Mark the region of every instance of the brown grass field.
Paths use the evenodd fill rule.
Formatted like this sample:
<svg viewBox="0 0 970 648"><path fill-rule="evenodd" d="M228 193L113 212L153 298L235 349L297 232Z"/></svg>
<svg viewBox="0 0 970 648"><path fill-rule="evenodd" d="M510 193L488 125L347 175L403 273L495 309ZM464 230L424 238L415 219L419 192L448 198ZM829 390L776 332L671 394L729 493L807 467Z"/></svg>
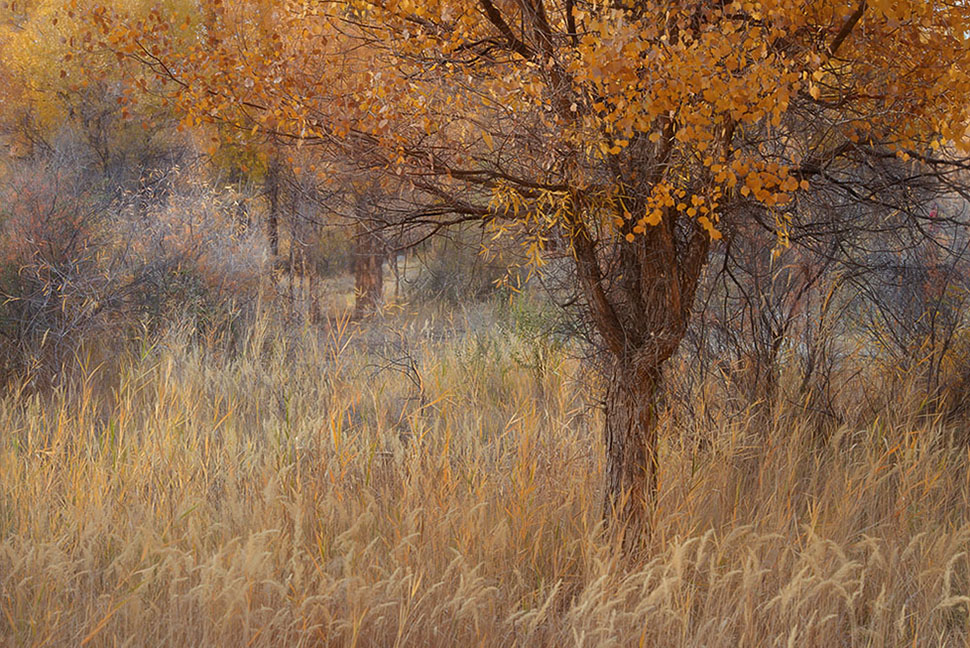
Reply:
<svg viewBox="0 0 970 648"><path fill-rule="evenodd" d="M205 349L180 329L111 360L93 350L76 358L73 379L51 392L15 388L0 399L0 646L779 646L962 646L967 644L970 601L970 456L956 423L921 415L919 388L898 390L881 415L837 428L822 445L809 418L795 405L781 405L772 415L714 408L719 393L709 384L696 388L696 411L664 417L660 497L644 554L623 558L601 530L601 415L595 405L597 389L568 348L545 348L537 364L535 343L500 331L484 307L453 316L395 314L368 324L337 323L283 335L267 319L247 332L233 355ZM841 393L846 408L881 397L880 367L870 366Z"/></svg>

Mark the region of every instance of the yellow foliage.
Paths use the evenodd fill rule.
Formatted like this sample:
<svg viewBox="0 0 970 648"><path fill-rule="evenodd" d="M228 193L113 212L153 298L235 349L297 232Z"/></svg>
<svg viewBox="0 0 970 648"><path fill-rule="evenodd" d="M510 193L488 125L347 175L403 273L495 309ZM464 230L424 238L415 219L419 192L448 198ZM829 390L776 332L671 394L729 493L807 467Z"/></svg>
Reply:
<svg viewBox="0 0 970 648"><path fill-rule="evenodd" d="M820 147L858 139L859 124L806 142L787 113L793 100L815 100L817 113L850 113L870 133L881 133L884 144L904 148L939 142L938 134L964 147L970 89L966 40L970 11L962 2L938 7L919 0L864 3L857 8L833 1L781 0L760 3L736 2L696 17L693 3L639 2L637 10L578 2L571 17L542 6L541 15L531 17L506 3L471 3L454 0L367 2L322 2L311 5L252 0L236 5L210 4L202 21L183 18L174 7L135 22L122 2L95 17L109 47L138 56L140 46L151 53L142 60L179 83L178 103L194 125L214 118L244 125L253 135L261 128L309 139L369 134L379 147L465 152L438 162L457 172L471 162L495 164L496 137L521 156L508 165L511 176L542 185L534 169L550 151L572 151L556 182L610 196L632 188L626 179L622 189L597 171L600 161L643 153L640 135L667 161L657 168L659 176L635 188L648 217L639 225L656 225L673 205L655 200L669 186L696 195L740 196L772 208L787 204L809 182L794 171ZM516 127L533 123L543 150L517 148ZM707 212L687 212L713 238L718 206L712 199ZM763 130L772 150L751 147L740 134ZM166 29L169 22L198 31L196 39L174 39ZM398 156L397 168L425 165L425 157ZM509 55L475 54L483 42L507 49ZM511 25L524 22L534 31L517 34ZM850 97L850 105L827 107L839 97ZM575 37L565 33L571 24L579 30ZM523 206L509 205L515 218Z"/></svg>

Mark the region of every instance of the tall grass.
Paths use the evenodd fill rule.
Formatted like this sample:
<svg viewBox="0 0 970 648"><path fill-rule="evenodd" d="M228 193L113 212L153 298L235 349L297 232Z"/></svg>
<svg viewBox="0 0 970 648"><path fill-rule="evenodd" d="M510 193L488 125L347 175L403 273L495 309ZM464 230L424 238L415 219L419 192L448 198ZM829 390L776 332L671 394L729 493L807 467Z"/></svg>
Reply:
<svg viewBox="0 0 970 648"><path fill-rule="evenodd" d="M13 390L0 401L0 642L7 646L637 646L965 646L970 604L970 456L942 422L894 408L857 426L838 428L822 446L810 420L789 405L769 416L706 416L703 445L684 440L682 416L665 420L661 492L646 553L635 561L621 556L600 531L602 466L595 386L586 385L567 349L558 344L531 365L537 342L495 326L466 326L492 317L486 308L457 318L399 316L362 327L341 322L284 336L267 321L256 324L232 354L199 347L178 331L131 348L122 359L102 364L93 353L78 356L72 379L48 394Z"/></svg>

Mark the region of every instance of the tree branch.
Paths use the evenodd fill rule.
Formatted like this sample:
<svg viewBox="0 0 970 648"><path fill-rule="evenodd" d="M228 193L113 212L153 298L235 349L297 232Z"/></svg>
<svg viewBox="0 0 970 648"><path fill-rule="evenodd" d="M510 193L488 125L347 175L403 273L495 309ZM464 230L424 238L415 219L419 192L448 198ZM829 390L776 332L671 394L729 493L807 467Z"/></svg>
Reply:
<svg viewBox="0 0 970 648"><path fill-rule="evenodd" d="M844 24L829 47L828 51L830 56L834 57L843 43L850 34L863 15L867 6L867 0L862 0L857 8Z"/></svg>
<svg viewBox="0 0 970 648"><path fill-rule="evenodd" d="M572 230L569 236L576 260L578 275L585 286L590 308L597 329L612 352L618 357L623 357L627 345L623 327L613 307L603 289L601 272L595 249L595 245L585 224L579 216L569 213L569 224ZM579 208L579 200L574 200L574 208Z"/></svg>
<svg viewBox="0 0 970 648"><path fill-rule="evenodd" d="M480 0L480 3L488 19L499 31L507 40L512 50L524 58L529 59L533 58L533 52L526 44L516 37L512 30L504 19L500 12L490 0Z"/></svg>

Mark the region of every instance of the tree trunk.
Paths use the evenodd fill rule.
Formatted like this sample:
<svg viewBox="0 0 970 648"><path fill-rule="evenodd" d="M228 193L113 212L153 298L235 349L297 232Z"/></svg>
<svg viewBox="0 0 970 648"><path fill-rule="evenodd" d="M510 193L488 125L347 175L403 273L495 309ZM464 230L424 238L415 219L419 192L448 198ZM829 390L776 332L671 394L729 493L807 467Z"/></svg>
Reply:
<svg viewBox="0 0 970 648"><path fill-rule="evenodd" d="M658 451L656 398L663 364L675 353L685 335L701 273L709 251L710 237L694 222L687 231L677 226L679 217L676 211L667 211L660 223L637 238L630 229L629 238L595 241L584 221L576 216L569 221L579 283L587 301L591 321L615 361L606 401L605 439L607 460L604 516L607 528L622 536L624 549L634 549L640 542L641 532L648 530L657 488ZM604 281L604 260L613 265L614 281ZM576 195L576 205L583 206L583 195Z"/></svg>
<svg viewBox="0 0 970 648"><path fill-rule="evenodd" d="M354 266L356 297L355 308L355 317L362 317L376 311L383 301L383 262L384 254L383 243L379 235L369 230L365 223L358 223L355 237Z"/></svg>
<svg viewBox="0 0 970 648"><path fill-rule="evenodd" d="M660 379L659 367L636 367L627 358L616 362L607 391L604 438L606 446L606 488L604 506L604 517L623 537L623 546L629 549L637 544L641 532L649 528L649 518L657 490L658 446L656 400Z"/></svg>
<svg viewBox="0 0 970 648"><path fill-rule="evenodd" d="M279 255L279 222L280 200L280 163L275 151L270 158L265 180L269 207L267 220L269 244L273 264L276 265Z"/></svg>

